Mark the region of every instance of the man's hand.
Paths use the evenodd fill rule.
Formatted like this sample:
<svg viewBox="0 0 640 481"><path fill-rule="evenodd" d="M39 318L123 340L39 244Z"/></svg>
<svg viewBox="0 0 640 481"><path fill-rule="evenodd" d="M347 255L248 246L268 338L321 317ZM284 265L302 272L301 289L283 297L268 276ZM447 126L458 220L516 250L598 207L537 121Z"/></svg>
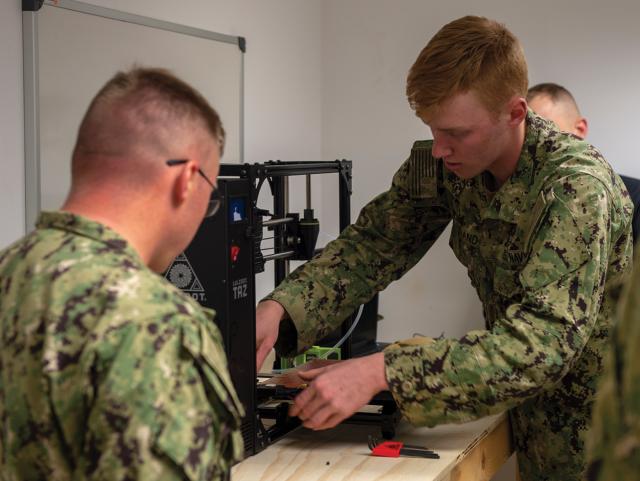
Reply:
<svg viewBox="0 0 640 481"><path fill-rule="evenodd" d="M285 313L284 308L277 302L271 300L267 300L259 303L256 309L256 354L257 370L259 370L267 356L273 347L278 337L279 324Z"/></svg>
<svg viewBox="0 0 640 481"><path fill-rule="evenodd" d="M389 388L386 380L383 353L377 353L372 355L336 363L329 366L297 373L303 380L310 381L309 386L296 397L289 413L292 416L297 416L302 420L305 427L317 430L330 428L335 426L369 402L374 395Z"/></svg>

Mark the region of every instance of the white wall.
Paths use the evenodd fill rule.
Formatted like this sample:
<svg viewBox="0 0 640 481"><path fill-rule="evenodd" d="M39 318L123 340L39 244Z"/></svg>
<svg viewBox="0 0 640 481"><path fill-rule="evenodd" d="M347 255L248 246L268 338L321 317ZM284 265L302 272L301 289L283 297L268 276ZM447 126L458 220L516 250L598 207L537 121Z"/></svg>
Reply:
<svg viewBox="0 0 640 481"><path fill-rule="evenodd" d="M321 3L317 0L301 2L294 0L272 0L268 2L257 0L228 1L222 0L193 0L178 2L171 0L95 0L88 3L228 34L245 36L247 40L247 52L245 58L245 161L256 162L272 159L291 160L318 160L321 156ZM2 173L0 177L0 211L3 225L0 229L0 249L24 233L23 123L22 100L22 56L20 0L3 0L0 4L0 57L2 61L0 75L0 138L2 142Z"/></svg>
<svg viewBox="0 0 640 481"><path fill-rule="evenodd" d="M320 157L321 149L321 37L321 26L317 19L321 16L321 3L317 0L301 2L294 0L273 0L266 2L259 0L191 0L179 2L172 0L92 0L93 4L227 34L244 36L247 40L247 51L245 59L245 161L255 162L276 158L284 160L295 160L301 157L315 159Z"/></svg>
<svg viewBox="0 0 640 481"><path fill-rule="evenodd" d="M23 234L25 230L24 221L25 202L24 197L24 164L22 78L22 38L20 1L16 0L0 2L0 73L0 249Z"/></svg>

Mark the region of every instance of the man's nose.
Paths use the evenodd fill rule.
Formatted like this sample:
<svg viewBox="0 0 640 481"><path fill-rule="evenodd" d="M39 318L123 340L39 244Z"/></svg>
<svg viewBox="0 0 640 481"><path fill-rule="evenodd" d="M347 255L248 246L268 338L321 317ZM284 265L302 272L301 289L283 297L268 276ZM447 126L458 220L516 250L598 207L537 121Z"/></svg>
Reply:
<svg viewBox="0 0 640 481"><path fill-rule="evenodd" d="M432 155L436 158L446 158L452 154L452 149L449 144L442 139L442 138L438 136L434 136L432 147Z"/></svg>

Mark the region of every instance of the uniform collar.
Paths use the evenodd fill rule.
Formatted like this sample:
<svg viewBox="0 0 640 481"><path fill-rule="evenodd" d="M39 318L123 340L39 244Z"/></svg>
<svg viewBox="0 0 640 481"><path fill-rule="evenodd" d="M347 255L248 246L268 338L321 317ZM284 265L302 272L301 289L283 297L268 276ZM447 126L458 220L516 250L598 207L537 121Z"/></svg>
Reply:
<svg viewBox="0 0 640 481"><path fill-rule="evenodd" d="M132 258L138 263L143 264L139 255L127 241L122 236L112 229L100 223L87 218L69 212L59 211L44 211L40 215L36 224L37 229L56 229L76 234L104 244L109 252L122 254Z"/></svg>
<svg viewBox="0 0 640 481"><path fill-rule="evenodd" d="M532 188L539 161L538 149L541 135L545 126L545 121L536 115L529 108L525 122L525 137L520 155L514 172L493 196L491 201L483 213L483 218L495 219L515 223L521 214L526 214L531 208L540 192L534 192ZM479 182L484 182L483 177L479 177Z"/></svg>

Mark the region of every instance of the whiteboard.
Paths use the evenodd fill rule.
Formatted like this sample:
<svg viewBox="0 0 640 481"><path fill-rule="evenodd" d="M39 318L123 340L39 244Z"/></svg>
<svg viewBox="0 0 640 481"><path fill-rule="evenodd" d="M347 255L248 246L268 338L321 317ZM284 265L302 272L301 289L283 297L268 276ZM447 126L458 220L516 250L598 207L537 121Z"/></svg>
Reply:
<svg viewBox="0 0 640 481"><path fill-rule="evenodd" d="M27 230L31 230L40 211L57 209L62 205L70 186L70 162L79 124L93 96L118 71L137 66L166 68L199 90L220 115L227 135L223 162L238 163L243 162L243 107L244 39L109 9L71 0L60 0L56 5L46 2L38 12L23 12L23 31L25 67L25 173Z"/></svg>

